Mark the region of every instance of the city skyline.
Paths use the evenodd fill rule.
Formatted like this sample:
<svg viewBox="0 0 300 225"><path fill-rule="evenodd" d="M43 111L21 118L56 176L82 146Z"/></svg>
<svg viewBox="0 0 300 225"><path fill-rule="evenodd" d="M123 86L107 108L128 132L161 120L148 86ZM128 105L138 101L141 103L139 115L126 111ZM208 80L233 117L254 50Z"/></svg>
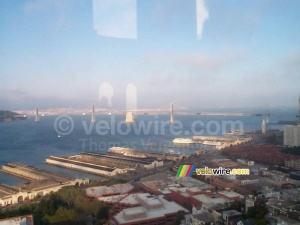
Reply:
<svg viewBox="0 0 300 225"><path fill-rule="evenodd" d="M130 39L102 36L95 28L95 3L91 0L65 0L5 1L0 1L1 52L0 57L0 102L1 108L14 110L40 108L87 108L94 104L96 108L106 108L105 100L99 100L99 87L107 81L113 88L112 108L125 108L126 101L125 96L127 85L131 83L137 88L137 107L142 108L160 107L171 102L191 108L255 108L290 107L296 109L299 96L300 49L299 44L300 32L298 28L300 1L238 1L170 0L136 1L136 14L137 24L136 37ZM117 23L107 16L101 18L99 26L107 24L112 28Z"/></svg>

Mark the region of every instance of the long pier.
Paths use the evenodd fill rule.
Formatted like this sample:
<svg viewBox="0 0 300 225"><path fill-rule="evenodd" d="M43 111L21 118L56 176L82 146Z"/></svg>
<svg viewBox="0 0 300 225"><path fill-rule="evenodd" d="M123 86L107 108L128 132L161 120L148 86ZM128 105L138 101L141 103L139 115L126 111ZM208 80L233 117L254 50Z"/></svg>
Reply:
<svg viewBox="0 0 300 225"><path fill-rule="evenodd" d="M81 152L83 153L73 155L65 156L51 156L46 159L46 163L49 164L58 166L63 167L74 170L78 170L98 175L111 177L116 175L125 173L131 170L138 168L152 169L163 165L163 161L145 157L142 158L136 155L127 155L129 156L110 154L103 154L95 152Z"/></svg>
<svg viewBox="0 0 300 225"><path fill-rule="evenodd" d="M146 155L146 156L151 158L155 158L159 160L168 160L175 161L183 158L187 158L189 156L185 154L175 154L162 152L146 151L133 149L120 147L111 147L113 148L109 148L108 151L109 153L113 153L122 155L126 153L134 154L139 155Z"/></svg>
<svg viewBox="0 0 300 225"><path fill-rule="evenodd" d="M53 173L52 172L40 169L23 164L19 163L8 163L7 165L3 165L1 171L10 174L14 176L21 177L27 180L25 183L18 184L13 186L6 185L4 184L0 184L0 206L5 206L22 202L26 200L30 200L35 198L37 196L44 196L52 192L56 192L61 188L65 186L79 185L90 182L88 179L77 179L66 176Z"/></svg>

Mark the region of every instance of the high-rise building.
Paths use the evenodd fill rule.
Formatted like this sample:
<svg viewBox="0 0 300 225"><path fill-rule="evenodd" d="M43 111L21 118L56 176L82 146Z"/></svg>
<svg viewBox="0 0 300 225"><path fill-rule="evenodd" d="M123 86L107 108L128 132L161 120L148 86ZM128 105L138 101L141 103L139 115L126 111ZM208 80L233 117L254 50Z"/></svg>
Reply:
<svg viewBox="0 0 300 225"><path fill-rule="evenodd" d="M284 127L284 145L295 146L300 146L300 125L295 125L297 126L292 125L288 125Z"/></svg>

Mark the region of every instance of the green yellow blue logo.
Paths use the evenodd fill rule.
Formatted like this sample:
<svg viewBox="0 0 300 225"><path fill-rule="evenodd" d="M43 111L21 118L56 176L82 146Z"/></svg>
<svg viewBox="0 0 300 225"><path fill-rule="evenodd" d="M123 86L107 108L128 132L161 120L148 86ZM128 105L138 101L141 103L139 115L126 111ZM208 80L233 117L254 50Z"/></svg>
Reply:
<svg viewBox="0 0 300 225"><path fill-rule="evenodd" d="M191 177L194 171L196 166L194 165L181 165L178 170L176 176L177 177Z"/></svg>

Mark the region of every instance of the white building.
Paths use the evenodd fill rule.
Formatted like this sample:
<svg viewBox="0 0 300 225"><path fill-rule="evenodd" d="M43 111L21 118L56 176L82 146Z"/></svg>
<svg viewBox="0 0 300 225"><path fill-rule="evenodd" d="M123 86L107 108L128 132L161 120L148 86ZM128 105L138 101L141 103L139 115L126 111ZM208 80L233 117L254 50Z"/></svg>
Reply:
<svg viewBox="0 0 300 225"><path fill-rule="evenodd" d="M19 203L28 200L32 200L38 196L44 196L53 192L56 192L62 188L62 187L79 185L88 183L90 181L87 179L82 179L78 178L73 180L67 181L62 183L62 182L50 180L39 180L29 181L23 184L18 185L14 186L9 186L4 184L0 184L0 207Z"/></svg>
<svg viewBox="0 0 300 225"><path fill-rule="evenodd" d="M176 217L178 211L182 211L188 213L186 209L174 202L168 201L161 196L162 195L157 196L153 196L147 193L133 194L134 197L126 200L131 201L133 205L137 203L141 206L126 208L114 215L112 221L110 221L110 224L115 225L120 225L124 224L128 225L151 224L173 224Z"/></svg>
<svg viewBox="0 0 300 225"><path fill-rule="evenodd" d="M32 225L34 224L33 221L32 215L28 215L26 216L14 217L12 218L0 219L0 225Z"/></svg>

